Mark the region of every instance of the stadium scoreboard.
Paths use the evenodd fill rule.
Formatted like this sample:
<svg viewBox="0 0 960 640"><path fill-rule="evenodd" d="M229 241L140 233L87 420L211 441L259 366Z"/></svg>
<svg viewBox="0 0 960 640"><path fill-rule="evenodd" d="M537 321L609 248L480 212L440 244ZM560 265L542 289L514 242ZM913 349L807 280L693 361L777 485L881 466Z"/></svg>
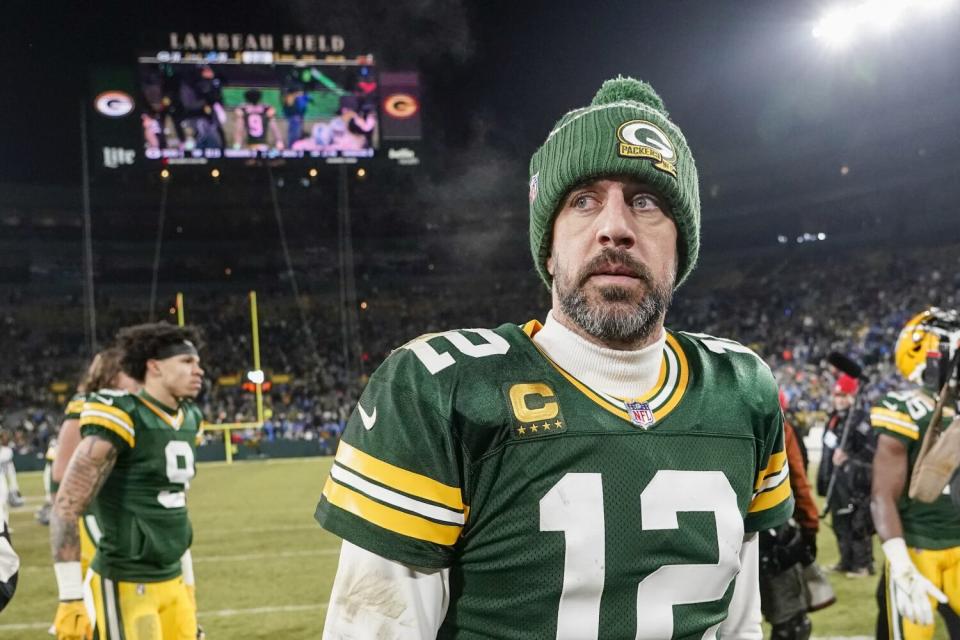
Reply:
<svg viewBox="0 0 960 640"><path fill-rule="evenodd" d="M381 72L372 54L346 55L347 39L341 35L311 34L173 33L167 34L166 46L140 55L133 66L95 69L92 74L90 120L96 164L109 171L131 166L223 163L267 159L333 164L353 163L379 155L396 164L409 165L419 163L415 145L421 138L419 80L416 72Z"/></svg>

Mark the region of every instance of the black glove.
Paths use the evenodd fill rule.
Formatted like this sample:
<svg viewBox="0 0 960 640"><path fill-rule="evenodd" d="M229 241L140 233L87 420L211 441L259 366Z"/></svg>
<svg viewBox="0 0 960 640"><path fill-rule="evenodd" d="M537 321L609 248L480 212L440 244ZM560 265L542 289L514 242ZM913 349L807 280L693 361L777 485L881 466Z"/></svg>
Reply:
<svg viewBox="0 0 960 640"><path fill-rule="evenodd" d="M809 528L800 528L800 534L806 549L804 554L806 557L802 558L801 561L805 566L811 564L816 560L817 552L817 531Z"/></svg>

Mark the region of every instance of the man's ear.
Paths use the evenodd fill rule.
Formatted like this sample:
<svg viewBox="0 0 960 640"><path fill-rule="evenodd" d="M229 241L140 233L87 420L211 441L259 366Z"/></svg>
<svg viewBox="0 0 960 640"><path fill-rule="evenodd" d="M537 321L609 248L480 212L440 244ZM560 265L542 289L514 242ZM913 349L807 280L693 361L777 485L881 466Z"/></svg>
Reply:
<svg viewBox="0 0 960 640"><path fill-rule="evenodd" d="M547 259L545 264L547 272L552 276L554 276L555 264L554 258L552 253Z"/></svg>
<svg viewBox="0 0 960 640"><path fill-rule="evenodd" d="M159 361L155 359L148 359L145 364L146 364L146 374L160 375Z"/></svg>

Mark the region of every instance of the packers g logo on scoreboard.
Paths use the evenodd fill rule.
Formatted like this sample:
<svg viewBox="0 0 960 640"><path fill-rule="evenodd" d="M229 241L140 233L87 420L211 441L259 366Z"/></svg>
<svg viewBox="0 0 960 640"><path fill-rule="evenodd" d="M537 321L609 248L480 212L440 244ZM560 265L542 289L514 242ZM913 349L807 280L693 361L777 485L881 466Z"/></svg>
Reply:
<svg viewBox="0 0 960 640"><path fill-rule="evenodd" d="M618 153L621 157L651 159L654 167L677 178L675 162L676 156L674 145L663 131L655 125L647 121L641 120L631 120L620 125L617 131L618 145Z"/></svg>
<svg viewBox="0 0 960 640"><path fill-rule="evenodd" d="M566 422L561 413L555 393L548 384L538 383L522 383L507 385L505 389L513 416L514 421L511 427L511 436L523 439L567 431Z"/></svg>
<svg viewBox="0 0 960 640"><path fill-rule="evenodd" d="M103 115L110 117L122 117L127 115L133 111L135 105L132 97L128 94L124 92L116 90L112 90L103 92L97 95L94 102L96 110Z"/></svg>
<svg viewBox="0 0 960 640"><path fill-rule="evenodd" d="M383 100L383 107L387 114L394 118L400 119L404 119L412 117L419 111L419 102L414 96L402 93L397 93L389 96Z"/></svg>

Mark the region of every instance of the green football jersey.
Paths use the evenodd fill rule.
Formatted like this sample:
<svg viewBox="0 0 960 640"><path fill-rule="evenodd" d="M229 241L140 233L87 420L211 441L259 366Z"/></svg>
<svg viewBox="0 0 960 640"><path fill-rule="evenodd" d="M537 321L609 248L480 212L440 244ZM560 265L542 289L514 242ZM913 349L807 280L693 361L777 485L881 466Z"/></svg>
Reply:
<svg viewBox="0 0 960 640"><path fill-rule="evenodd" d="M116 464L93 502L92 511L97 517L102 534L92 566L103 577L121 581L153 582L171 579L180 574L180 558L192 543L192 529L187 513L185 491L195 474L195 439L202 420L201 411L191 402L182 402L175 412L159 403L144 392L134 395L124 392L102 390L87 397L81 417L82 436L97 435L111 440L119 450Z"/></svg>
<svg viewBox="0 0 960 640"><path fill-rule="evenodd" d="M773 527L788 519L793 509L776 386L768 367L755 354L737 343L702 335L668 332L658 383L641 398L615 398L589 388L550 360L531 339L541 325L534 323L424 335L394 352L373 375L347 425L315 515L324 528L380 556L421 568L450 567L450 603L439 638L629 638L702 637L725 619L739 565L743 533Z"/></svg>
<svg viewBox="0 0 960 640"><path fill-rule="evenodd" d="M920 389L906 391L888 393L871 411L871 424L880 433L897 439L906 445L908 454L907 482L897 504L898 511L902 522L905 542L910 546L926 549L941 549L960 546L960 514L953 505L949 493L949 484L933 504L911 500L908 496L910 478L925 435L930 426L935 403L931 396ZM948 423L952 417L946 415L951 410L945 410L940 423Z"/></svg>
<svg viewBox="0 0 960 640"><path fill-rule="evenodd" d="M79 420L86 397L86 394L77 392L71 397L64 411L63 421L70 420ZM52 465L56 457L56 446L49 446L46 455L47 462ZM54 481L51 477L49 484L49 492L54 495L59 489L59 482Z"/></svg>

